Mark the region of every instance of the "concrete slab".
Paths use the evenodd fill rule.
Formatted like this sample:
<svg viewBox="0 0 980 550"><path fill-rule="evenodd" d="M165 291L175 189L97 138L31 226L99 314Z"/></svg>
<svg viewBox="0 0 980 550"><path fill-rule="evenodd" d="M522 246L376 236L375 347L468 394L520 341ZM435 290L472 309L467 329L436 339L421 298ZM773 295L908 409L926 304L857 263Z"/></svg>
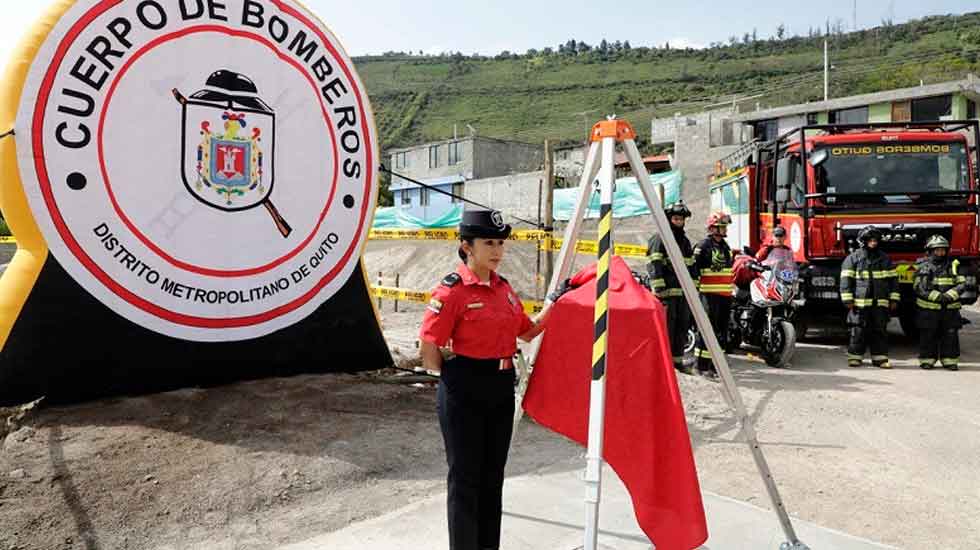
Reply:
<svg viewBox="0 0 980 550"><path fill-rule="evenodd" d="M505 490L502 550L574 550L582 545L582 524L584 520L584 488L579 472L560 472L507 479ZM444 494L408 506L377 518L352 525L307 541L283 547L279 550L440 550L448 548L445 521L446 503ZM706 550L777 550L784 541L777 519L771 511L713 494L704 494L710 539L702 548ZM605 472L600 525L600 546L609 550L651 550L652 546L637 525L628 494L619 479L608 467ZM794 519L794 525L801 540L814 550L880 550L893 548Z"/></svg>

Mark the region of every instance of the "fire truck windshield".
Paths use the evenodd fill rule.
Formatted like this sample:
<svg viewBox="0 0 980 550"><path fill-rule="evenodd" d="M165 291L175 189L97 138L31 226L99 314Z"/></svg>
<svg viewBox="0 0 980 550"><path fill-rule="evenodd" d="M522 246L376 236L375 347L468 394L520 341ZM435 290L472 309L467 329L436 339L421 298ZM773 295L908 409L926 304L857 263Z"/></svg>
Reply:
<svg viewBox="0 0 980 550"><path fill-rule="evenodd" d="M942 194L935 193L969 190L967 151L964 143L880 142L871 144L852 144L830 145L823 148L830 154L816 169L817 192L827 194L826 203L833 204L858 201L864 203L933 203L940 202L955 203L967 201L968 195Z"/></svg>

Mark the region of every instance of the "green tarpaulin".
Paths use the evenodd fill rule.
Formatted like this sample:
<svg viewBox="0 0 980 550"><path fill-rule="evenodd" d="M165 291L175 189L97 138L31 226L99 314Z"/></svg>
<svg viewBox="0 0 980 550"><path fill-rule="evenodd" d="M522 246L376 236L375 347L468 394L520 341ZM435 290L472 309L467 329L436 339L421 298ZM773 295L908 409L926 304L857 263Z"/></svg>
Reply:
<svg viewBox="0 0 980 550"><path fill-rule="evenodd" d="M634 177L617 179L613 202L613 218L623 218L651 214L639 185ZM650 175L650 179L655 186L663 185L665 189L665 203L669 204L681 198L683 177L678 170ZM568 188L555 191L553 214L556 221L567 221L571 218L579 192L578 188ZM600 210L600 201L598 193L593 193L585 218L598 218Z"/></svg>
<svg viewBox="0 0 980 550"><path fill-rule="evenodd" d="M372 227L376 229L421 228L427 228L431 229L453 227L458 226L462 218L463 204L457 204L449 207L439 216L429 220L424 220L410 214L406 211L397 207L385 207L377 209Z"/></svg>

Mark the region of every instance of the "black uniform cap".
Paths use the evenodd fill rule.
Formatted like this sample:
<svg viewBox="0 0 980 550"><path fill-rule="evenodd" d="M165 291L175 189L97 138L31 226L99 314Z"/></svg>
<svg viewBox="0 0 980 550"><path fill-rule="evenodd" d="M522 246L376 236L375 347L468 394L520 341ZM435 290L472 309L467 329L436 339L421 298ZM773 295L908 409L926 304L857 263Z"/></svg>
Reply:
<svg viewBox="0 0 980 550"><path fill-rule="evenodd" d="M786 229L780 226L777 226L773 231L773 236L778 237L785 237L786 233Z"/></svg>
<svg viewBox="0 0 980 550"><path fill-rule="evenodd" d="M459 229L461 238L473 238L504 239L508 238L512 230L511 226L503 222L503 218L500 212L496 210L478 209L464 211Z"/></svg>
<svg viewBox="0 0 980 550"><path fill-rule="evenodd" d="M245 108L269 113L273 112L271 108L257 96L258 92L257 88L253 81L244 75L228 70L218 70L210 75L205 83L208 88L197 92L191 95L191 99L205 102L218 104L223 107L233 107Z"/></svg>

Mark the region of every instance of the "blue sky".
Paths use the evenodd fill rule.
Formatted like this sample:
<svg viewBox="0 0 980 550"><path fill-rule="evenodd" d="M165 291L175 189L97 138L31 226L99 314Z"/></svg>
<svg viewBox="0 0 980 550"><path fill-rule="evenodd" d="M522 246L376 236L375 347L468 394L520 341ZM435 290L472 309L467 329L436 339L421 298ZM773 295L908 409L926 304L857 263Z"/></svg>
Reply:
<svg viewBox="0 0 980 550"><path fill-rule="evenodd" d="M308 0L308 4L324 18L353 54L378 53L388 50L439 52L450 51L497 53L502 50L523 52L530 48L550 47L574 38L594 44L603 38L629 40L632 45L661 45L668 40L673 45L706 45L757 29L760 37L771 36L781 22L792 32L806 34L810 25L821 26L828 17L832 22L841 17L847 30L852 27L853 0L822 0L807 2L724 0L685 1L629 0L584 1L494 0L484 2L431 0L363 0L356 2L329 0ZM978 0L857 0L857 21L859 29L875 26L892 12L895 23L926 15L980 11Z"/></svg>
<svg viewBox="0 0 980 550"><path fill-rule="evenodd" d="M760 38L772 35L779 24L784 23L790 32L805 34L810 26L822 26L825 20L842 19L846 30L852 27L853 0L822 0L814 2L703 0L697 2L673 1L608 0L604 2L587 2L579 0L493 0L484 2L433 0L306 0L307 4L324 19L354 56L391 50L436 53L447 51L494 54L504 50L523 52L530 48L553 47L572 38L595 44L602 38L628 40L635 46L644 45L703 46L757 29ZM926 15L980 11L978 0L857 0L857 23L859 28L874 26L890 14L897 23ZM5 60L23 32L49 2L45 0L1 0L3 17L0 26L0 60Z"/></svg>

